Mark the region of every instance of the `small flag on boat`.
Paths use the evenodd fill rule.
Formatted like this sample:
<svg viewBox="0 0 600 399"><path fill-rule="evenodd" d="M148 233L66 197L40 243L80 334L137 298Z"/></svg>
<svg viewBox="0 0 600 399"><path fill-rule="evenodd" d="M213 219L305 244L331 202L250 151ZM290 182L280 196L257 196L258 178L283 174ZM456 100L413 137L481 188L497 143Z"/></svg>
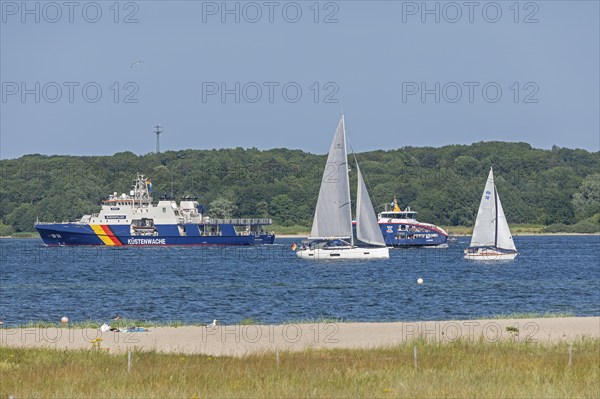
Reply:
<svg viewBox="0 0 600 399"><path fill-rule="evenodd" d="M296 243L292 243L291 247L292 251L296 251L297 247Z"/></svg>

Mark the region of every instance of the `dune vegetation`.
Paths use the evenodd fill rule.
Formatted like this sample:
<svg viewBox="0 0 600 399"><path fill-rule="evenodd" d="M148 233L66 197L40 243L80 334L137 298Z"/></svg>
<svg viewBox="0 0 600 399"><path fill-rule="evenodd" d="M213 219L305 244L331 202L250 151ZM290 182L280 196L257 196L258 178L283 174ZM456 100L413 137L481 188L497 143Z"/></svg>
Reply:
<svg viewBox="0 0 600 399"><path fill-rule="evenodd" d="M420 340L394 347L371 350L347 349L252 354L244 357L218 357L202 355L163 354L152 352L132 352L130 372L126 353L112 354L103 349L101 342L90 343L90 350L25 349L0 347L0 397L189 397L411 397L482 397L507 398L530 397L600 397L600 339L545 344L504 341L495 343L461 341L443 344Z"/></svg>

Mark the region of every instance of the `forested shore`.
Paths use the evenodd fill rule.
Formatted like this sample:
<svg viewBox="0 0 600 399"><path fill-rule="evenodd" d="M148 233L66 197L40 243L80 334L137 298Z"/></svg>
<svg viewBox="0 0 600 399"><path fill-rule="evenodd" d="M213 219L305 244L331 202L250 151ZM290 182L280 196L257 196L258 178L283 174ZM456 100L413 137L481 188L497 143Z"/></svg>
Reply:
<svg viewBox="0 0 600 399"><path fill-rule="evenodd" d="M152 180L154 200L163 197L178 199L188 195L197 197L211 217L270 217L277 226L294 230L309 230L327 155L318 155L292 149L274 149L266 150L235 148L236 149L167 151L159 154L136 155L128 151L108 156L27 155L16 159L0 160L0 236L32 231L35 220L54 221L78 220L82 215L98 212L100 201L113 192L128 193L137 172L144 174ZM356 154L368 184L373 203L377 212L396 197L402 208L408 206L417 211L419 220L446 226L472 226L489 168L493 168L507 218L513 224L543 225L541 232L594 233L600 230L600 152L554 147L550 150L536 149L525 143L482 142L469 145L455 145L440 147L404 147L400 149L373 151ZM350 173L353 199L355 195L356 174L354 169Z"/></svg>

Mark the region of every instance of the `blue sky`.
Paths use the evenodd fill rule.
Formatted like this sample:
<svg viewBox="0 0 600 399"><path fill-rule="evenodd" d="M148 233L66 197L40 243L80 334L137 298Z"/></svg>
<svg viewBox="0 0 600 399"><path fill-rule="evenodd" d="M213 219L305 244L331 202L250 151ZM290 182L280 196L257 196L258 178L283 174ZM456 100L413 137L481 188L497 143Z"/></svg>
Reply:
<svg viewBox="0 0 600 399"><path fill-rule="evenodd" d="M349 139L356 152L412 146L437 146L495 140L528 142L538 148L565 147L599 151L599 58L600 15L598 1L480 2L395 2L364 1L312 2L169 2L161 1L107 2L28 2L25 10L22 2L1 1L0 74L2 85L0 124L0 156L3 160L31 153L97 155L126 151L142 154L154 151L153 124L162 124L161 150L255 147L262 149L285 147L325 154L343 108Z"/></svg>

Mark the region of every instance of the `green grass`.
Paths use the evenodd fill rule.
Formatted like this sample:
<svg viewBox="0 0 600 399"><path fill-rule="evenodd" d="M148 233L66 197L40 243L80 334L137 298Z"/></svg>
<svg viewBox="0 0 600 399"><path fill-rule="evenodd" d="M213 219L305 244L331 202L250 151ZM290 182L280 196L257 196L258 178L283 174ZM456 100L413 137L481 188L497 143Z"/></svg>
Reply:
<svg viewBox="0 0 600 399"><path fill-rule="evenodd" d="M543 234L545 226L541 225L531 224L512 224L509 226L512 234ZM446 230L449 234L464 235L471 235L474 227L460 226L443 226L444 230Z"/></svg>
<svg viewBox="0 0 600 399"><path fill-rule="evenodd" d="M512 224L511 223L510 228L512 234L543 234L543 228L545 227L544 225L526 224Z"/></svg>
<svg viewBox="0 0 600 399"><path fill-rule="evenodd" d="M274 225L270 227L275 233L277 235L291 235L295 234L308 236L311 228L304 226L286 226ZM511 224L510 229L513 234L542 234L545 227L546 226L533 224ZM443 226L444 229L451 234L462 235L471 235L474 227L462 226Z"/></svg>
<svg viewBox="0 0 600 399"><path fill-rule="evenodd" d="M510 229L513 234L543 234L546 227L547 226L534 224L511 224ZM291 235L295 234L308 236L311 228L304 226L286 226L274 225L270 228L275 232L276 235ZM471 235L474 227L464 226L442 226L448 233L458 235Z"/></svg>
<svg viewBox="0 0 600 399"><path fill-rule="evenodd" d="M268 229L274 231L276 235L303 235L308 236L310 232L310 227L303 226L299 225L287 226L277 225L275 224L271 226Z"/></svg>
<svg viewBox="0 0 600 399"><path fill-rule="evenodd" d="M441 227L447 232L451 235L468 235L472 234L473 229L472 227L462 226L439 226Z"/></svg>
<svg viewBox="0 0 600 399"><path fill-rule="evenodd" d="M365 397L393 398L478 397L508 398L600 397L600 339L577 341L573 347L572 366L568 366L569 343L547 344L509 342L493 343L463 341L444 344L428 343L422 340L416 342L418 369L413 364L413 343L394 347L371 350L308 350L301 352L280 352L278 365L274 353L264 353L238 357L216 357L201 355L160 354L152 352L133 352L131 372L127 373L127 354L108 354L103 350L82 350L24 349L0 347L0 397L142 397L146 398L241 397Z"/></svg>

